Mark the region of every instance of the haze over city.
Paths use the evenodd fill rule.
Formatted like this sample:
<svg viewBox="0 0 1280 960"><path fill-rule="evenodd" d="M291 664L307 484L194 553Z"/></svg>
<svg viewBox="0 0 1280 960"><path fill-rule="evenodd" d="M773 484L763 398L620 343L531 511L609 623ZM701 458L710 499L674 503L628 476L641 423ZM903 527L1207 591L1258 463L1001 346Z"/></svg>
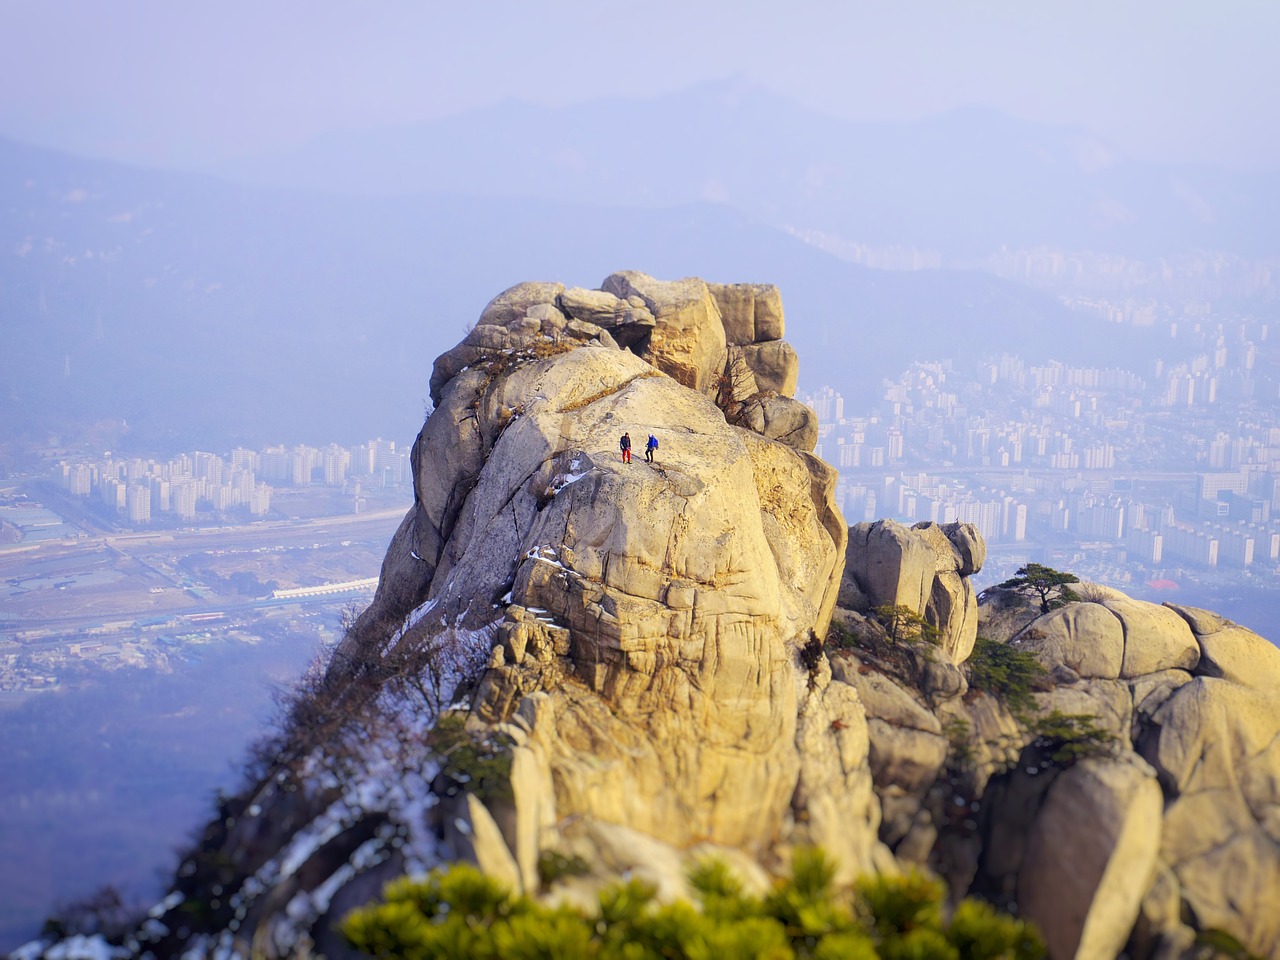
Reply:
<svg viewBox="0 0 1280 960"><path fill-rule="evenodd" d="M555 108L605 98L651 98L736 75L818 112L849 120L913 121L952 109L982 105L1028 121L1078 126L1128 157L1169 162L1209 162L1249 169L1273 169L1280 160L1280 135L1269 121L1280 70L1270 53L1280 27L1280 12L1264 0L1041 4L923 0L899 4L799 2L782 6L765 2L685 4L663 0L638 12L613 2L493 3L478 11L441 4L382 3L371 9L303 2L198 4L6 3L0 13L5 57L0 69L0 127L8 137L96 156L156 166L206 167L213 162L301 145L314 136L434 120L513 99Z"/></svg>
<svg viewBox="0 0 1280 960"><path fill-rule="evenodd" d="M156 882L272 714L272 696L333 645L371 596L386 543L414 498L411 447L432 401L432 362L469 332L491 297L524 280L595 289L614 271L777 285L799 365L795 396L819 414L815 452L839 472L833 498L849 524L878 519L974 523L991 550L979 590L1040 561L1141 598L1203 605L1280 641L1280 229L1279 6L1267 0L1071 2L550 3L56 2L0 1L0 598L0 842L22 873L0 881L0 952L34 935L49 912L110 882L135 902L157 895ZM140 803L137 782L157 778Z"/></svg>

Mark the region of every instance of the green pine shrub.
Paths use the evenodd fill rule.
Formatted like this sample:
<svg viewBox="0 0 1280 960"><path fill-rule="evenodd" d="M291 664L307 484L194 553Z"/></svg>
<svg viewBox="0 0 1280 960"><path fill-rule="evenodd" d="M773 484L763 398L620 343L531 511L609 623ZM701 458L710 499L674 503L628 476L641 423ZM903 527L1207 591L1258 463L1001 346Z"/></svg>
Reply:
<svg viewBox="0 0 1280 960"><path fill-rule="evenodd" d="M1050 762L1064 766L1069 766L1082 758L1112 755L1116 745L1116 736L1100 725L1097 717L1086 714L1066 714L1056 710L1045 716L1036 718L1032 724L1032 730L1035 734L1034 744Z"/></svg>
<svg viewBox="0 0 1280 960"><path fill-rule="evenodd" d="M862 879L856 886L857 894L870 913L872 927L882 940L904 935L923 927L937 928L941 922L941 911L945 890L941 881L913 870L900 876L878 875Z"/></svg>
<svg viewBox="0 0 1280 960"><path fill-rule="evenodd" d="M858 645L858 639L848 627L837 619L832 619L828 629L825 642L826 646L836 651L855 649Z"/></svg>
<svg viewBox="0 0 1280 960"><path fill-rule="evenodd" d="M1048 684L1048 674L1034 653L1007 644L978 637L966 664L970 689L986 692L1005 704L1017 719L1025 724L1037 708L1033 694L1036 689L1045 689Z"/></svg>
<svg viewBox="0 0 1280 960"><path fill-rule="evenodd" d="M925 617L908 606L899 604L883 604L874 608L874 617L884 629L890 641L895 644L902 642L915 644L922 641L933 644L940 643L940 632L937 626L929 622Z"/></svg>
<svg viewBox="0 0 1280 960"><path fill-rule="evenodd" d="M1036 930L1025 922L999 912L988 903L970 898L962 901L954 910L949 929L950 939L959 952L960 960L1000 960L1004 958L1037 956L1044 951Z"/></svg>
<svg viewBox="0 0 1280 960"><path fill-rule="evenodd" d="M502 735L482 736L471 733L465 728L466 716L462 711L449 711L441 714L427 738L427 745L442 762L441 774L459 784L483 801L512 800L510 779L512 758L510 739Z"/></svg>
<svg viewBox="0 0 1280 960"><path fill-rule="evenodd" d="M1033 598L1039 605L1041 613L1045 614L1074 602L1079 602L1080 598L1069 585L1080 583L1076 575L1036 563L1029 563L1017 570L1015 576L997 585L1001 590L1008 590L1023 596Z"/></svg>
<svg viewBox="0 0 1280 960"><path fill-rule="evenodd" d="M413 960L552 960L846 960L1028 960L1044 957L1044 947L1033 927L971 900L960 903L949 922L944 917L942 884L919 873L871 878L856 884L854 899L834 884L834 865L819 850L798 850L791 874L764 897L751 896L724 865L710 860L693 867L689 878L699 902L656 903L654 886L634 879L602 889L596 909L589 914L566 907L552 908L513 894L465 863L434 870L424 878L402 878L387 885L382 900L353 911L342 921L341 930L353 946L371 957Z"/></svg>

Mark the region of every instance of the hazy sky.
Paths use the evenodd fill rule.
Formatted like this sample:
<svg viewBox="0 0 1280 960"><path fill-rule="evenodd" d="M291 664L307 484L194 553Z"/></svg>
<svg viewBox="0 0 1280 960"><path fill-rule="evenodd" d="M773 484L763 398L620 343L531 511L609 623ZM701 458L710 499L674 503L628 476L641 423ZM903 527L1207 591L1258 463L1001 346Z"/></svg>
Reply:
<svg viewBox="0 0 1280 960"><path fill-rule="evenodd" d="M1083 125L1130 155L1150 159L1210 161L1241 167L1280 167L1280 3L1275 0L807 0L606 0L441 2L276 0L0 0L0 134L91 154L152 163L193 163L291 145L323 131L419 121L514 97L552 106L609 95L650 97L711 79L738 75L822 111L855 119L912 119L957 106L985 105L1028 119Z"/></svg>

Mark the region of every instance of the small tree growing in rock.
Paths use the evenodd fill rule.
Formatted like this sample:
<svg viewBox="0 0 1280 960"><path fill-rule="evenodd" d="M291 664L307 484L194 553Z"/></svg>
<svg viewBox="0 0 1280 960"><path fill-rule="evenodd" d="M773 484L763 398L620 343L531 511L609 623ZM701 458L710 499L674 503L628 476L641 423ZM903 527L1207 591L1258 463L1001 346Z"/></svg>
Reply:
<svg viewBox="0 0 1280 960"><path fill-rule="evenodd" d="M1029 563L1019 569L1014 577L999 584L1000 588L1010 590L1027 596L1034 595L1039 601L1042 614L1079 600L1078 595L1070 588L1069 584L1079 583L1079 579L1073 574L1059 571L1050 567L1034 563Z"/></svg>
<svg viewBox="0 0 1280 960"><path fill-rule="evenodd" d="M1048 675L1034 653L979 636L965 665L971 691L985 691L1003 702L1014 716L1025 724L1037 709L1032 691L1049 689Z"/></svg>
<svg viewBox="0 0 1280 960"><path fill-rule="evenodd" d="M940 630L907 605L882 604L874 609L875 618L884 628L890 640L895 643L902 641L913 643L923 640L930 643L938 643Z"/></svg>

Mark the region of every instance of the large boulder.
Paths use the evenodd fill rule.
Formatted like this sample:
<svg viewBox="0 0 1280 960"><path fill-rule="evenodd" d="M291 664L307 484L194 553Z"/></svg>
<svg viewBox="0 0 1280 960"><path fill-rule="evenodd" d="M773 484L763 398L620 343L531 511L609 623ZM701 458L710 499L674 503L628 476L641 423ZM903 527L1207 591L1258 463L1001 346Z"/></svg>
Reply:
<svg viewBox="0 0 1280 960"><path fill-rule="evenodd" d="M1040 617L1009 640L1014 646L1035 653L1045 668L1052 673L1063 665L1082 677L1113 679L1119 678L1124 658L1125 641L1123 628L1118 618L1106 607L1092 603L1072 603Z"/></svg>
<svg viewBox="0 0 1280 960"><path fill-rule="evenodd" d="M811 453L815 448L818 437L818 420L813 410L801 402L786 397L762 395L749 399L734 418L734 422L772 440L776 440L802 452Z"/></svg>
<svg viewBox="0 0 1280 960"><path fill-rule="evenodd" d="M775 340L762 343L745 345L742 349L745 363L753 373L760 390L772 391L784 397L794 397L798 380L799 368L799 357L787 341Z"/></svg>
<svg viewBox="0 0 1280 960"><path fill-rule="evenodd" d="M978 625L978 604L976 592L969 578L974 573L980 571L985 560L985 543L972 525L962 523L940 524L925 522L914 525L913 531L928 542L935 556L934 580L924 613L927 620L939 629L942 645L953 662L961 663L969 656L976 641Z"/></svg>
<svg viewBox="0 0 1280 960"><path fill-rule="evenodd" d="M1066 770L1054 781L1028 834L1018 882L1018 900L1022 915L1035 922L1044 935L1051 957L1088 959L1118 956L1126 943L1156 870L1161 840L1162 795L1152 770L1132 754L1113 759L1086 759Z"/></svg>
<svg viewBox="0 0 1280 960"><path fill-rule="evenodd" d="M718 307L705 282L694 277L673 281L660 281L634 270L611 274L602 284L602 289L624 301L637 296L656 321L648 343L639 350L645 358L685 386L703 394L713 395L725 366L727 342Z"/></svg>
<svg viewBox="0 0 1280 960"><path fill-rule="evenodd" d="M1194 665L1200 675L1224 679L1263 691L1280 691L1280 659L1271 643L1253 632L1211 612L1189 607L1165 603L1166 607L1185 620L1192 631L1200 652L1198 663Z"/></svg>
<svg viewBox="0 0 1280 960"><path fill-rule="evenodd" d="M494 325L505 327L525 317L533 307L544 304L554 304L559 296L565 289L563 284L556 282L529 281L516 284L496 296L483 309L477 322L477 326Z"/></svg>
<svg viewBox="0 0 1280 960"><path fill-rule="evenodd" d="M445 385L459 374L473 367L483 367L492 377L520 357L555 352L562 344L566 348L577 342L591 341L614 348L619 344L605 328L581 318L568 316L558 307L564 286L550 283L523 283L509 289L490 302L461 342L437 358L434 363L429 386L431 399L437 406L441 401ZM617 321L613 327L620 332L631 328Z"/></svg>
<svg viewBox="0 0 1280 960"><path fill-rule="evenodd" d="M924 523L910 529L893 520L856 524L850 531L846 571L870 610L886 605L907 607L939 630L939 643L952 663L961 663L968 657L976 641L978 620L978 599L968 577L979 570L985 559L985 545L973 525L960 523L943 525Z"/></svg>
<svg viewBox="0 0 1280 960"><path fill-rule="evenodd" d="M1161 857L1179 881L1181 897L1202 929L1217 928L1233 934L1256 956L1280 956L1280 913L1274 910L1275 891L1280 888L1280 702L1274 689L1265 692L1220 678L1198 677L1174 690L1153 713L1150 727L1141 745L1143 754L1156 768L1167 796ZM1259 670L1273 669L1280 655L1273 647L1259 657Z"/></svg>
<svg viewBox="0 0 1280 960"><path fill-rule="evenodd" d="M931 546L923 537L915 535L909 527L892 520L859 523L850 528L846 568L846 574L853 580L872 608L886 604L904 605L921 614L930 596L937 558Z"/></svg>
<svg viewBox="0 0 1280 960"><path fill-rule="evenodd" d="M1169 669L1193 670L1200 660L1200 649L1186 621L1174 611L1166 607L1127 598L1104 599L1101 604L1112 612L1120 621L1124 637L1124 653L1121 668L1121 677L1130 678Z"/></svg>
<svg viewBox="0 0 1280 960"><path fill-rule="evenodd" d="M651 333L656 323L655 319L638 295L624 300L607 291L572 288L559 294L555 304L566 316L584 322L593 324L609 331L615 341L624 348L634 348L642 344Z"/></svg>
<svg viewBox="0 0 1280 960"><path fill-rule="evenodd" d="M740 345L779 340L784 336L784 318L780 292L776 286L761 284L712 284L708 287L719 308L728 342Z"/></svg>
<svg viewBox="0 0 1280 960"><path fill-rule="evenodd" d="M1038 618L1015 635L1011 642L1020 647L1034 651L1049 671L1061 671L1064 667L1083 677L1132 679L1166 670L1194 670L1201 661L1201 647L1185 619L1170 608L1132 599L1113 591L1111 595L1097 602L1071 603Z"/></svg>

